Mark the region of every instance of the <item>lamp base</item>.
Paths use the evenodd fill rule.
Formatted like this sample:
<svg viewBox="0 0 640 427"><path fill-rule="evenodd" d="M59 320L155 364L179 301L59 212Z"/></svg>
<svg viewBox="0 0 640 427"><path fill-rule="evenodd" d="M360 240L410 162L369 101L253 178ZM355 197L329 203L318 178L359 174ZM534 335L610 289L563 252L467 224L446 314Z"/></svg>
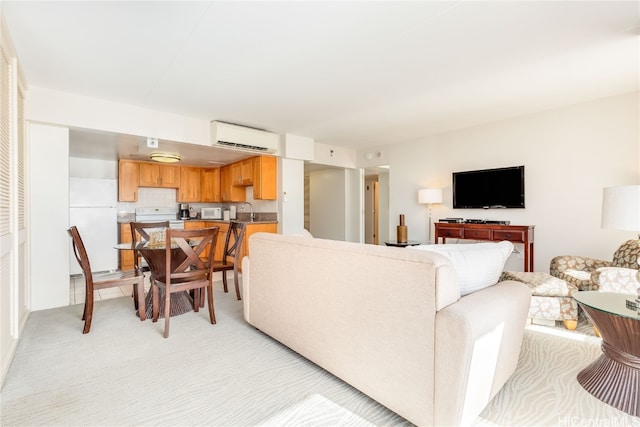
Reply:
<svg viewBox="0 0 640 427"><path fill-rule="evenodd" d="M398 225L397 228L397 242L400 243L407 243L408 241L408 230L406 225Z"/></svg>

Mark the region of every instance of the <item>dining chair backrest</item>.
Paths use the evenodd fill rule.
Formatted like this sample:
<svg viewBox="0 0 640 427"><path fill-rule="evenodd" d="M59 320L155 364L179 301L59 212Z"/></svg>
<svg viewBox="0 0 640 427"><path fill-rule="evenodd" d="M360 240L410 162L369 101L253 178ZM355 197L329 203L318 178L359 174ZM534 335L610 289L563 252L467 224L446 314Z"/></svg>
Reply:
<svg viewBox="0 0 640 427"><path fill-rule="evenodd" d="M203 302L203 294L206 289L211 324L215 324L215 313L213 299L213 254L217 238L219 227L201 229L166 229L165 256L166 265L163 272L153 276L151 280L153 297L153 322L157 321L159 314L159 288L164 288L164 315L165 319L164 338L168 338L169 332L171 305L171 293L193 291L193 307L196 312Z"/></svg>
<svg viewBox="0 0 640 427"><path fill-rule="evenodd" d="M78 230L76 226L72 226L67 230L72 239L72 243L75 257L79 264L87 280L92 281L92 275L90 263L84 244Z"/></svg>
<svg viewBox="0 0 640 427"><path fill-rule="evenodd" d="M205 255L205 250L215 247L219 227L214 227L203 229L167 229L166 234L166 245L165 249L166 259L166 265L165 272L170 272L164 281L161 277L160 280L168 284L172 282L183 282L191 280L198 280L202 279L204 274L208 280L212 274L213 260L213 250L209 250ZM176 251L177 247L181 250Z"/></svg>
<svg viewBox="0 0 640 427"><path fill-rule="evenodd" d="M223 265L229 264L228 258L233 258L236 265L238 262L237 257L239 257L242 246L246 227L246 223L243 222L231 221L229 227L228 232L226 235L224 249L224 253L222 261ZM232 236L234 240L231 240Z"/></svg>
<svg viewBox="0 0 640 427"><path fill-rule="evenodd" d="M222 272L223 286L224 293L228 292L227 277L225 272L233 270L234 274L234 281L237 299L241 300L238 270L243 242L246 228L246 223L243 222L231 221L229 227L226 237L222 259L214 261L214 271L218 272Z"/></svg>
<svg viewBox="0 0 640 427"><path fill-rule="evenodd" d="M160 221L156 222L131 222L130 224L132 237L132 241L134 244L142 241L146 241L150 240L149 231L157 229L165 229L169 228L169 221ZM142 267L140 261L141 257L139 253L134 248L134 266L137 270Z"/></svg>

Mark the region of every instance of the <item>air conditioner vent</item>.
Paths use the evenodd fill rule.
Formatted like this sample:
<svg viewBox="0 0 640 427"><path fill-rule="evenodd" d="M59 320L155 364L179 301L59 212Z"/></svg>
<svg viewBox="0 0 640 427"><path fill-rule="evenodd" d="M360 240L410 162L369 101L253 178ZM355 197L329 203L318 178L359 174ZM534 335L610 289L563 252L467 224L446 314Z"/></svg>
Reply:
<svg viewBox="0 0 640 427"><path fill-rule="evenodd" d="M269 153L271 154L279 152L280 144L280 138L278 134L258 129L217 121L212 121L210 129L211 141L212 146L216 146L220 147L253 152Z"/></svg>
<svg viewBox="0 0 640 427"><path fill-rule="evenodd" d="M217 141L217 144L229 147L258 151L267 151L268 149L269 148L256 146L248 145L240 143L225 141Z"/></svg>

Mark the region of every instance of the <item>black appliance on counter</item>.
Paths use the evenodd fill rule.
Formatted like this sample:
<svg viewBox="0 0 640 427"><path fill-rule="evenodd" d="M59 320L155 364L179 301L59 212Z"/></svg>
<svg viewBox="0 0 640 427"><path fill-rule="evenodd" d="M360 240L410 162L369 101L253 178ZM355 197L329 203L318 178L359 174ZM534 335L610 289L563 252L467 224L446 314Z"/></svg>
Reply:
<svg viewBox="0 0 640 427"><path fill-rule="evenodd" d="M190 214L189 205L185 203L181 203L180 205L179 203L179 211L178 216L179 214L179 219L188 219L190 218Z"/></svg>

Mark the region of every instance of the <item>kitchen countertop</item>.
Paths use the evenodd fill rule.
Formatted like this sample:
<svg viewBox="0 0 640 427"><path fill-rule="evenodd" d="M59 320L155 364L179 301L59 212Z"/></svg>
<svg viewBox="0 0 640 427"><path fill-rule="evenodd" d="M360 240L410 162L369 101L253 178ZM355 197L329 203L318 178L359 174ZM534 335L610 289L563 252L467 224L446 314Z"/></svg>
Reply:
<svg viewBox="0 0 640 427"><path fill-rule="evenodd" d="M237 219L233 220L213 219L191 219L189 220L185 220L185 222L192 221L216 222L221 223L229 223L232 221L240 222L248 224L277 224L278 222L279 221L271 220L256 220L252 221Z"/></svg>
<svg viewBox="0 0 640 427"><path fill-rule="evenodd" d="M235 221L242 222L249 224L278 224L277 213L271 212L256 212L254 222L249 220L250 213L239 212ZM118 214L117 223L129 223L135 221L135 213L125 213L123 214ZM232 220L216 219L208 219L195 218L191 219L185 219L184 222L195 221L202 221L213 222L228 223Z"/></svg>

